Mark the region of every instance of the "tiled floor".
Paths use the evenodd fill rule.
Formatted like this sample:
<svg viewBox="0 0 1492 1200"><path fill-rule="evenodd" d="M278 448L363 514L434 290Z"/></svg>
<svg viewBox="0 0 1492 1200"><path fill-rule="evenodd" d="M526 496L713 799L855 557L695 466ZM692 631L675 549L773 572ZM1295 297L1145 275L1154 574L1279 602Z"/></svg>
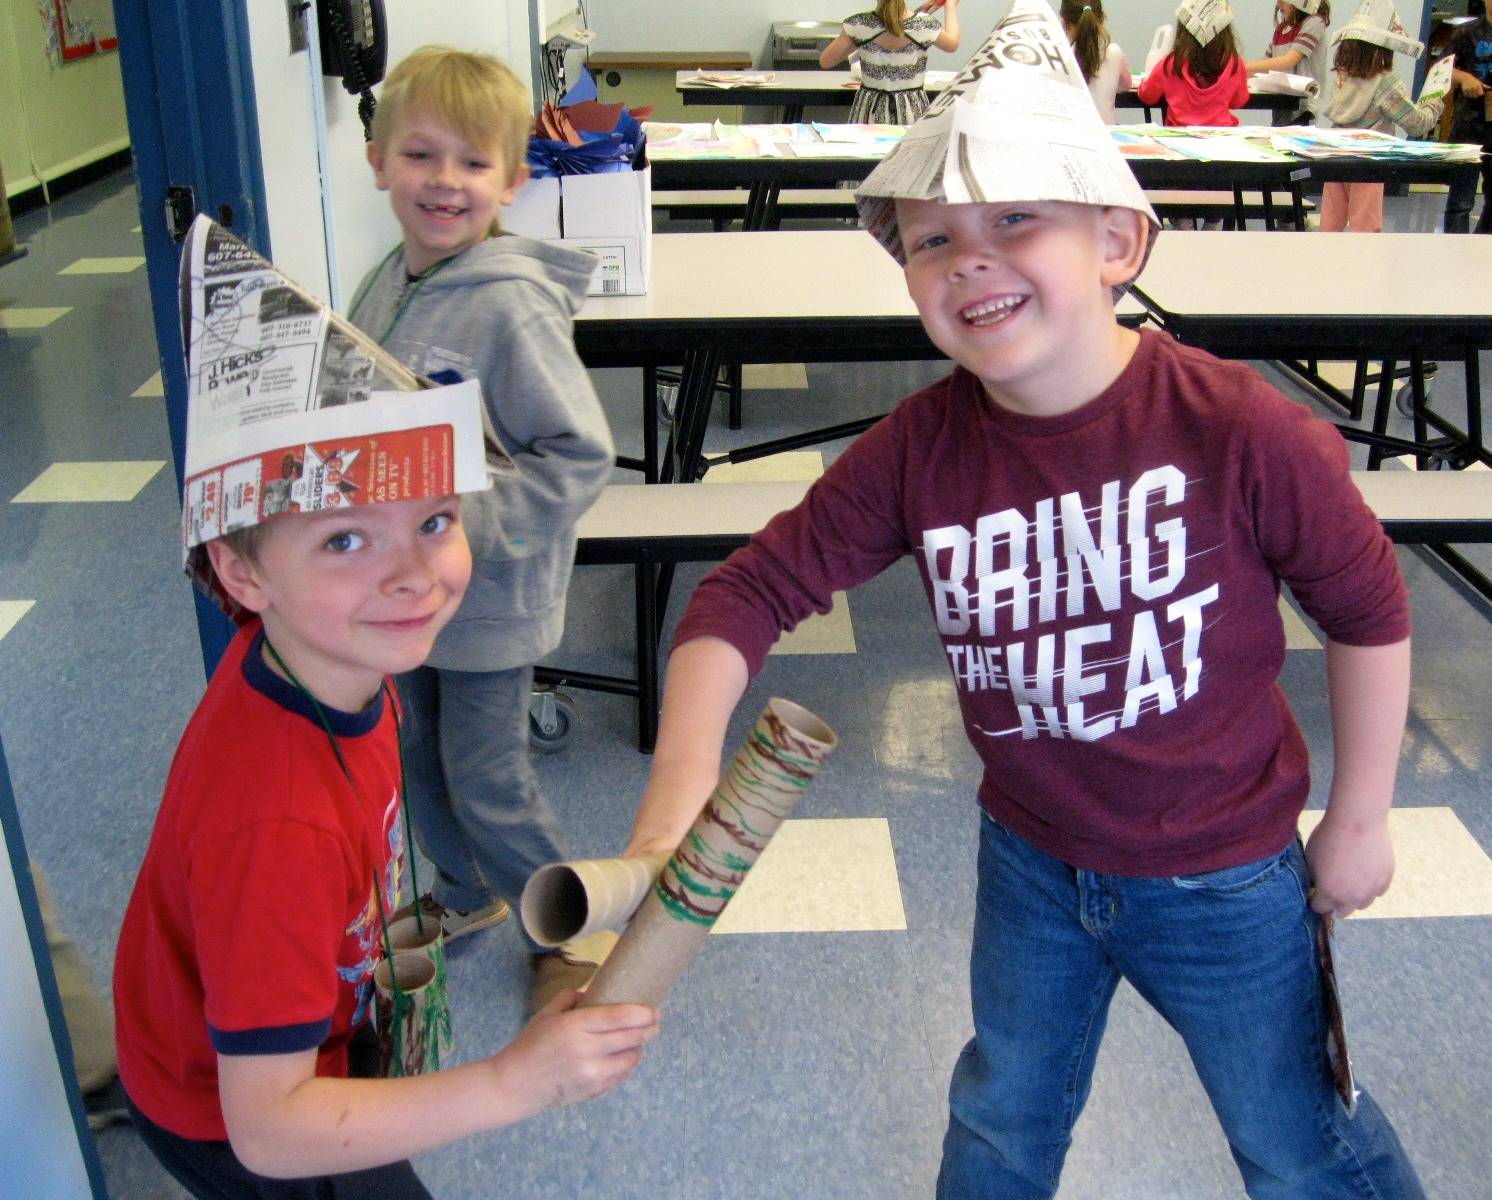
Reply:
<svg viewBox="0 0 1492 1200"><path fill-rule="evenodd" d="M742 706L733 741L770 694L789 695L834 723L843 745L667 1005L664 1037L619 1094L422 1156L418 1169L443 1199L697 1197L887 1200L929 1196L938 1161L948 1069L970 1029L966 968L973 899L976 773L914 570L904 562L847 597L853 640L773 660ZM203 683L190 598L179 572L178 503L163 414L146 397L159 392L144 273L66 274L80 260L139 260L138 211L128 177L108 180L16 223L30 255L0 270L0 721L30 850L45 867L83 950L107 982L117 930L173 747ZM1394 889L1369 915L1340 929L1338 957L1359 1073L1393 1117L1436 1200L1486 1200L1486 1114L1492 1106L1492 664L1486 619L1412 552L1402 552L1417 623L1414 695L1393 823L1401 866ZM1064 1179L1060 1200L1219 1200L1242 1195L1238 1177L1178 1038L1127 988L1121 988ZM648 767L636 750L630 701L579 692L580 726L567 749L537 764L575 854L609 855L622 846ZM742 433L712 432L711 450L881 410L939 373L935 364L872 364L753 374ZM528 988L524 950L510 924L458 944L450 962L460 1055L493 1053L521 1027ZM576 574L562 664L606 673L630 667L630 618L615 607L630 585L625 568L591 567ZM1321 652L1291 652L1282 680L1312 748L1319 791L1330 778L1330 747ZM112 1196L136 1200L180 1197L127 1127L98 1136ZM624 454L638 452L636 372L596 374ZM111 493L36 495L66 465L127 465ZM1434 196L1388 202L1396 228L1430 228ZM751 467L816 473L838 446ZM1447 365L1434 386L1453 413L1461 374ZM701 571L681 570L672 615Z"/></svg>

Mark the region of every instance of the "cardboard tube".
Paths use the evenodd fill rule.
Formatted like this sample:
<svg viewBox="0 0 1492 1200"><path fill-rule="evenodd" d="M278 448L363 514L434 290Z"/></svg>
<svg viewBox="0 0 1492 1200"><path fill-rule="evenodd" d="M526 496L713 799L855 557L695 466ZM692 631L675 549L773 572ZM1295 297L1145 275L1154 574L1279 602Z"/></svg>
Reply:
<svg viewBox="0 0 1492 1200"><path fill-rule="evenodd" d="M418 919L410 906L406 906L407 915L397 917L388 924L388 939L399 967L399 982L404 985L406 959L415 956L427 958L433 967L432 981L428 985L430 997L428 1005L422 1000L422 1012L428 1012L426 1034L431 1044L430 1059L438 1066L440 1062L449 1062L454 1053L454 1033L449 1011L447 964L445 949L445 934L441 922L432 915L422 914ZM380 979L375 971L375 983Z"/></svg>
<svg viewBox="0 0 1492 1200"><path fill-rule="evenodd" d="M581 1006L626 1002L659 1005L690 962L698 955L713 925L781 823L789 815L838 739L814 714L784 699L771 699L696 820L640 906L635 917L581 999Z"/></svg>
<svg viewBox="0 0 1492 1200"><path fill-rule="evenodd" d="M385 1077L414 1076L439 1067L439 1038L430 1036L439 1024L438 1006L446 1002L442 980L434 962L422 952L395 953L379 962L373 974L376 988L375 1019L379 1037L380 1074ZM392 985L396 978L400 989L395 993Z"/></svg>
<svg viewBox="0 0 1492 1200"><path fill-rule="evenodd" d="M546 865L534 873L525 887L519 904L521 919L531 938L541 946L552 947L606 929L620 929L632 916L668 860L667 853L643 857L572 861Z"/></svg>

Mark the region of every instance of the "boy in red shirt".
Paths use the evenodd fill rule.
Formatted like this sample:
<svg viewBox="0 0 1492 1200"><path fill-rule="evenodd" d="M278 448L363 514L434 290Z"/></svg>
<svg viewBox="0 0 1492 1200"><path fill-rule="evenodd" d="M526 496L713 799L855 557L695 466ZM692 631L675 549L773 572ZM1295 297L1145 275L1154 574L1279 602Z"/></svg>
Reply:
<svg viewBox="0 0 1492 1200"><path fill-rule="evenodd" d="M778 634L905 555L916 557L971 741L982 761L979 879L970 968L975 1035L955 1065L938 1195L945 1200L1034 1200L1055 1195L1072 1130L1087 1097L1110 1000L1126 978L1183 1036L1252 1197L1298 1200L1424 1195L1391 1126L1365 1093L1352 1113L1334 1089L1316 939L1324 914L1350 914L1385 891L1394 868L1386 823L1409 688L1409 609L1392 547L1351 482L1342 438L1251 371L1116 322L1113 294L1140 274L1159 224L1093 108L1060 26L1041 0L1019 0L987 44L857 194L862 223L897 257L930 338L959 365L950 376L908 399L843 453L803 499L701 582L676 632L653 768L627 853L671 849L714 787L729 715ZM1277 604L1282 580L1325 631L1337 759L1326 814L1304 849L1295 828L1310 786L1305 743L1277 683L1285 645Z"/></svg>
<svg viewBox="0 0 1492 1200"><path fill-rule="evenodd" d="M210 580L246 617L183 735L121 934L113 983L120 1073L140 1135L173 1176L196 1197L284 1200L331 1196L428 1198L406 1158L458 1138L601 1094L627 1078L658 1029L656 1010L637 1005L575 1010L573 990L555 997L506 1048L490 1058L415 1078L376 1079L377 1043L369 1028L373 971L382 951L382 916L399 906L399 862L405 847L398 714L387 676L417 667L460 603L472 570L457 495L369 496L395 472L364 472L361 486L320 499L320 511L253 512L248 527L212 537L235 521L216 510L227 490L217 479L205 493L193 489L220 466L199 472L189 466L187 535L210 563ZM260 290L215 283L211 336L227 327ZM477 389L468 384L465 432L480 442ZM366 400L327 410L335 422L378 406ZM369 428L368 447L392 442L387 424ZM392 464L407 485L419 452ZM301 464L296 487L311 477L310 461Z"/></svg>

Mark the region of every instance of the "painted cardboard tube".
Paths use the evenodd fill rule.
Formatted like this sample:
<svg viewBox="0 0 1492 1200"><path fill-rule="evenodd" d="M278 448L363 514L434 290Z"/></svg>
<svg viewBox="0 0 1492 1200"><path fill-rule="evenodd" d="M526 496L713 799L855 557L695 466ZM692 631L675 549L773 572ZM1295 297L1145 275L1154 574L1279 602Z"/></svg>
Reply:
<svg viewBox="0 0 1492 1200"><path fill-rule="evenodd" d="M520 915L526 930L537 944L550 947L606 929L620 928L631 918L670 857L666 853L642 857L571 861L546 865L531 875L520 900Z"/></svg>
<svg viewBox="0 0 1492 1200"><path fill-rule="evenodd" d="M646 896L627 929L580 1000L581 1006L626 1002L659 1005L685 969L700 952L713 925L783 820L791 813L838 739L817 716L783 698L771 699L696 820Z"/></svg>

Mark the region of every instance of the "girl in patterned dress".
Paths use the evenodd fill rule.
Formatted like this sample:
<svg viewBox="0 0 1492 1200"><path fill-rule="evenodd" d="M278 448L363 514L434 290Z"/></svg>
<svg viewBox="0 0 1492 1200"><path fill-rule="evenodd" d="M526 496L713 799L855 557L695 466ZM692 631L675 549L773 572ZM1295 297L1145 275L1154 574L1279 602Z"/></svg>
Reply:
<svg viewBox="0 0 1492 1200"><path fill-rule="evenodd" d="M821 53L818 64L826 69L837 66L857 49L860 57L861 85L853 101L848 119L849 123L879 123L909 125L928 107L928 98L923 86L927 57L931 47L951 52L959 48L960 36L957 8L959 0L931 2L914 13L907 13L904 0L878 0L874 10L857 13L845 19L841 33ZM927 9L941 6L944 15L941 23Z"/></svg>

